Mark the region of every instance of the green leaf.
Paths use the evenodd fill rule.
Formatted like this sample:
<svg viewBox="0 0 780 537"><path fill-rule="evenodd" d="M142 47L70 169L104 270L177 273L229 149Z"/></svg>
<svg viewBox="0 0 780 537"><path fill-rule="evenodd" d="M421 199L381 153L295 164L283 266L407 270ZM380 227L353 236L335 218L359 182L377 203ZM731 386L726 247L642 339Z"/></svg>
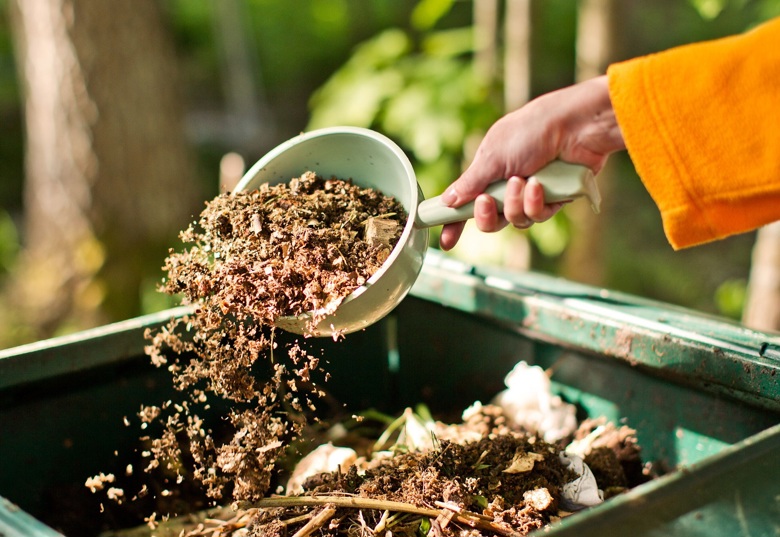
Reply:
<svg viewBox="0 0 780 537"><path fill-rule="evenodd" d="M396 417L384 413L372 408L373 409L368 409L360 413L359 415L366 419L378 421L388 425L392 424L396 419Z"/></svg>
<svg viewBox="0 0 780 537"><path fill-rule="evenodd" d="M474 48L474 32L472 27L463 27L435 32L425 37L422 42L422 49L427 53L434 56L449 57L461 55L473 52Z"/></svg>
<svg viewBox="0 0 780 537"><path fill-rule="evenodd" d="M411 20L413 26L419 30L427 30L435 26L441 18L443 18L451 9L455 0L422 0L415 7L412 13Z"/></svg>
<svg viewBox="0 0 780 537"><path fill-rule="evenodd" d="M724 10L729 2L726 0L690 0L691 3L703 19L707 20L714 20Z"/></svg>
<svg viewBox="0 0 780 537"><path fill-rule="evenodd" d="M429 423L434 423L435 421L431 412L427 405L423 403L418 403L415 407L415 412L424 422Z"/></svg>
<svg viewBox="0 0 780 537"><path fill-rule="evenodd" d="M375 121L387 99L398 92L404 85L404 76L398 66L399 59L408 51L410 44L408 37L400 30L393 29L383 32L359 46L350 60L325 83L310 99L311 116L307 129L313 129L335 125L349 125L370 127Z"/></svg>
<svg viewBox="0 0 780 537"><path fill-rule="evenodd" d="M308 128L313 129L336 125L349 125L367 127L372 125L380 111L385 100L398 91L403 85L402 77L396 72L386 71L375 73L369 76L342 76L314 97L312 101L315 105L311 115Z"/></svg>
<svg viewBox="0 0 780 537"><path fill-rule="evenodd" d="M429 518L423 517L420 522L420 524L417 530L417 534L421 537L427 537L427 536L431 529L431 522Z"/></svg>

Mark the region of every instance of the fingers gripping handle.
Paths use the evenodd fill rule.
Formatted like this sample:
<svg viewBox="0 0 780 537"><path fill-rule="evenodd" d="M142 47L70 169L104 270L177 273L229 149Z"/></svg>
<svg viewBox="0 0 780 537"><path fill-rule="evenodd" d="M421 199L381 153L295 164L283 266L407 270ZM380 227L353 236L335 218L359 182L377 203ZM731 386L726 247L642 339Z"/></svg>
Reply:
<svg viewBox="0 0 780 537"><path fill-rule="evenodd" d="M545 199L545 203L569 201L582 197L588 198L595 213L600 211L601 197L593 173L586 167L561 161L553 161L533 175L543 187ZM417 227L425 228L473 219L474 207L473 201L457 208L447 207L438 196L419 203L416 222ZM497 201L499 211L503 211L503 203L507 180L500 180L488 186L484 191Z"/></svg>

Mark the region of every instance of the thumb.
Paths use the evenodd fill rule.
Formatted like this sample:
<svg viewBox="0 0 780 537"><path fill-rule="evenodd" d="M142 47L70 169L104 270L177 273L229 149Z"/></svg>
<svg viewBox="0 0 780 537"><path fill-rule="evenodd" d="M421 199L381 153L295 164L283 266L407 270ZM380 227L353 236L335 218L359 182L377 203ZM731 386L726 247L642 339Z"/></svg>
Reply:
<svg viewBox="0 0 780 537"><path fill-rule="evenodd" d="M473 200L484 191L487 186L496 181L502 178L500 172L496 172L482 165L480 161L475 159L472 163L461 175L461 176L448 187L441 196L442 203L451 207L458 207Z"/></svg>

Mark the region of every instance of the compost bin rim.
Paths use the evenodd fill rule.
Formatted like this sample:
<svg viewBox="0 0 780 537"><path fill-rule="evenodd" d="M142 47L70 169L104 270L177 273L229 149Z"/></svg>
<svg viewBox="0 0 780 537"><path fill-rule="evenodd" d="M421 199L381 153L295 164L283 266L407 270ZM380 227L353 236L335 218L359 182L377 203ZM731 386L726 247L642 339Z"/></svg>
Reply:
<svg viewBox="0 0 780 537"><path fill-rule="evenodd" d="M637 486L632 489L601 504L579 513L576 517L565 518L555 525L531 533L530 535L550 534L557 537L603 535L604 527L618 533L630 529L630 533L662 530L664 523L676 521L682 516L717 501L725 501L729 494L724 494L724 490L728 490L734 499L735 485L745 486L744 479L724 480L724 473L739 474L745 468L758 462L773 462L780 445L780 423L740 441L705 459ZM701 524L706 526L707 522L702 520ZM638 520L639 528L635 524Z"/></svg>
<svg viewBox="0 0 780 537"><path fill-rule="evenodd" d="M661 378L775 411L780 410L780 355L774 350L780 347L780 336L751 330L732 321L673 305L582 284L532 271L520 272L471 265L448 257L439 251L429 250L423 270L410 295L480 316L504 327L511 327L531 339L618 359L633 367L639 367ZM712 335L719 330L726 338Z"/></svg>
<svg viewBox="0 0 780 537"><path fill-rule="evenodd" d="M147 342L144 337L145 330L161 327L172 319L192 312L192 306L182 306L70 334L7 349L0 351L0 390L43 380L45 379L86 370L135 357L143 353ZM64 347L75 348L75 352L70 352L65 358L57 351ZM95 345L100 341L103 345Z"/></svg>
<svg viewBox="0 0 780 537"><path fill-rule="evenodd" d="M780 348L780 338L752 330L690 310L581 284L535 272L512 273L458 262L435 250L429 249L422 271L410 295L512 327L531 339L618 359L632 366L639 366L659 376L775 411L780 409L780 359L766 349ZM192 310L185 306L23 346L0 351L0 390L139 356L147 343L143 336L145 329L162 326L172 318L184 315ZM728 338L695 332L696 326L722 331ZM71 346L67 359L55 359L59 348Z"/></svg>

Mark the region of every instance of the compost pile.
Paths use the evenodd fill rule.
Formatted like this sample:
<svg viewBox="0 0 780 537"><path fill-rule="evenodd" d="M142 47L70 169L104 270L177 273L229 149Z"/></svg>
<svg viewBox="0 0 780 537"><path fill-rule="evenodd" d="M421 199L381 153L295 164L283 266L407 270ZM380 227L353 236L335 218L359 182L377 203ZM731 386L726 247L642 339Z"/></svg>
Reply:
<svg viewBox="0 0 780 537"><path fill-rule="evenodd" d="M407 409L401 443L388 450L360 455L348 448L322 444L300 462L304 475L293 474L287 486L287 496L270 497L245 508L217 510L204 519L190 521L180 534L185 536L222 535L245 536L369 535L422 536L518 536L539 529L584 507L582 491L586 479L599 486L598 503L645 480L634 430L625 426L617 427L602 420L585 420L566 441L550 443L515 425L500 406L477 404L464 412L464 422L452 425L436 422L423 423ZM577 450L591 469L585 478L564 461L579 457L572 452ZM562 448L568 441L569 453L562 457ZM326 465L335 466L335 471L322 471Z"/></svg>
<svg viewBox="0 0 780 537"><path fill-rule="evenodd" d="M176 494L174 483L200 482L213 505L231 504L168 521L164 504L147 520L155 535L199 536L418 535L444 536L521 535L629 488L644 479L634 430L601 422L574 423L574 410L547 393L542 407L562 409L567 429L553 433L519 417L510 404L475 404L456 425L421 419L408 409L393 434L347 435L334 447L334 437L315 416L328 374L320 359L297 342L281 350L274 340L274 319L314 311L311 328L381 267L399 238L408 216L396 200L337 178L324 179L309 172L285 185L264 186L257 191L223 194L208 203L199 220L181 234L185 249L166 258L163 290L194 306L192 313L147 336L149 354L155 366L168 368L183 399L143 408L137 417L148 434L142 437L147 473L164 475L164 485L151 492L145 487L131 499L151 494L162 498ZM125 492L104 475L87 482L96 491L109 486L108 496L123 500ZM217 423L206 423L202 416L214 404L227 404L227 418ZM288 462L308 452L286 481Z"/></svg>
<svg viewBox="0 0 780 537"><path fill-rule="evenodd" d="M623 492L647 479L633 429L608 423L605 419L585 420L559 440L549 443L513 420L506 406L475 403L463 413L463 421L455 424L424 420L409 409L385 432L394 430L394 435L382 435L375 441L359 431L364 420L353 418L326 430L320 425L308 425L303 436L310 438L309 453L298 463L286 484L285 495L274 495L252 502L236 502L229 506L194 513L151 526L117 533L115 537L138 537L145 535L191 537L211 536L258 537L368 535L421 536L519 536L544 527L583 508ZM582 460L589 468L584 474L565 461ZM331 440L336 429L342 432L336 447Z"/></svg>

